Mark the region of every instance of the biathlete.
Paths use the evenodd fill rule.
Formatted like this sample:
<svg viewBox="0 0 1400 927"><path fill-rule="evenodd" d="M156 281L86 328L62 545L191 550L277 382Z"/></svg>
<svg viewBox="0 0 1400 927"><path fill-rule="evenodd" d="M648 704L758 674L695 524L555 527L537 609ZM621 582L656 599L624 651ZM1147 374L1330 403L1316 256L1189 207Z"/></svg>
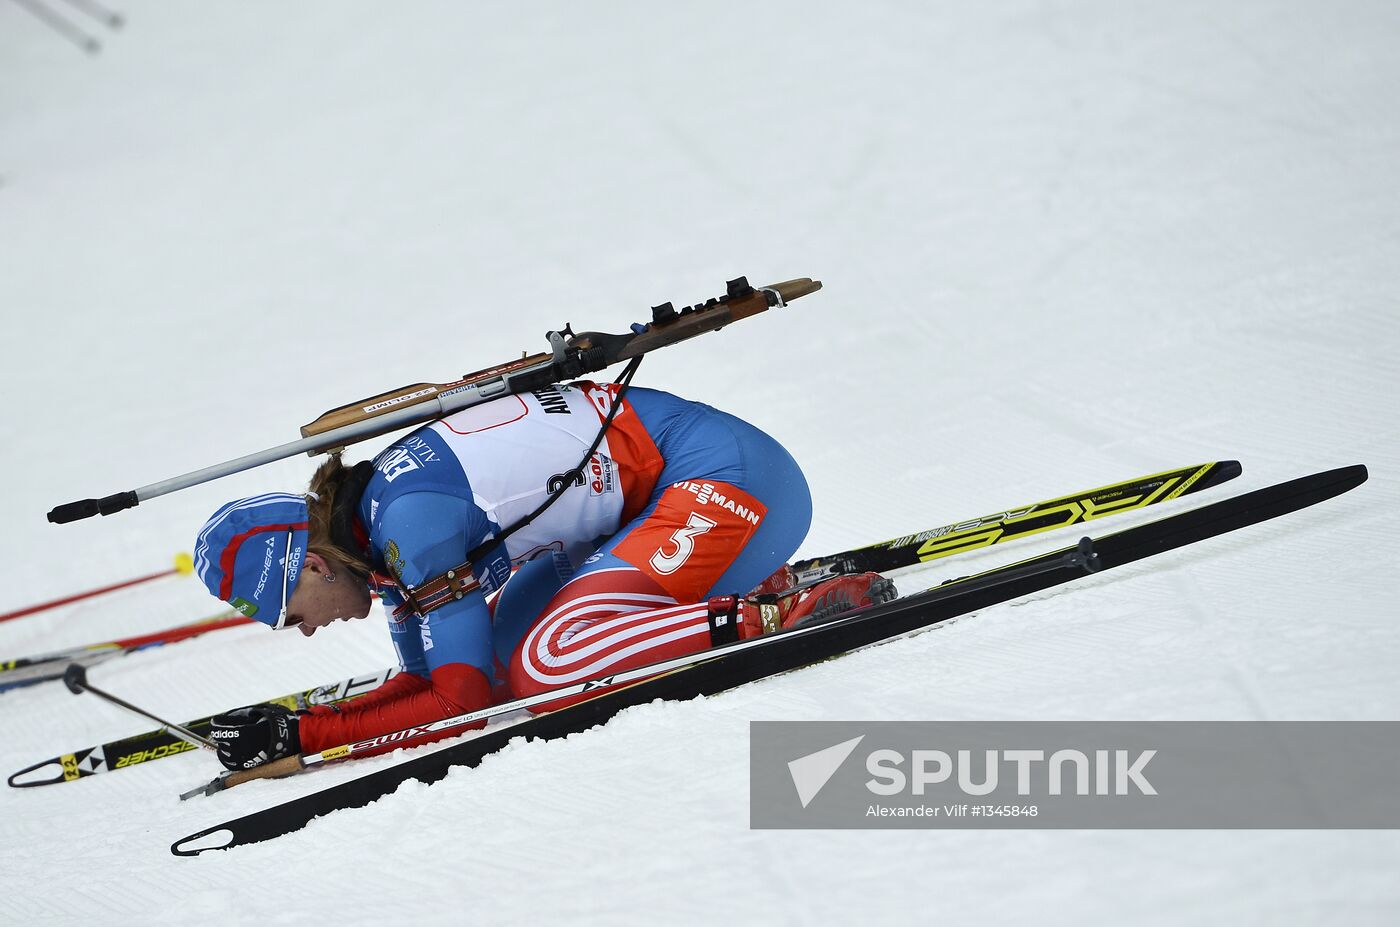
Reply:
<svg viewBox="0 0 1400 927"><path fill-rule="evenodd" d="M214 719L219 759L230 769L248 768L288 755L317 752L689 653L895 596L893 583L877 574L837 577L795 592L787 562L810 528L812 499L796 461L774 439L730 414L659 391L618 386L585 381L492 400L423 426L370 460L347 468L336 454L318 468L305 495L272 492L221 506L200 532L195 547L196 571L212 594L260 622L310 635L334 621L367 617L376 590L390 613L389 630L403 671L372 692L342 704L295 713L273 705L250 706ZM448 736L440 734L387 745L386 750Z"/></svg>

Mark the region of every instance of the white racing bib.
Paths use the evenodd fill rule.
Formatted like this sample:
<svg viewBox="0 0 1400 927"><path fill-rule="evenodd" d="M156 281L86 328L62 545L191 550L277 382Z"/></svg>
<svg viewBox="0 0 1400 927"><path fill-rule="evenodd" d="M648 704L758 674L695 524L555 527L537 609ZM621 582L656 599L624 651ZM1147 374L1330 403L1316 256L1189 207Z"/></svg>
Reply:
<svg viewBox="0 0 1400 927"><path fill-rule="evenodd" d="M596 437L611 403L612 390L584 383L585 388L561 385L496 400L455 413L429 426L458 460L472 488L473 500L503 531L538 508L552 494L564 490L567 472L576 466ZM535 521L506 538L506 549L513 563L524 562L546 549L569 553L572 560L593 541L617 532L625 502L619 465L611 456L606 435L583 472L583 477Z"/></svg>

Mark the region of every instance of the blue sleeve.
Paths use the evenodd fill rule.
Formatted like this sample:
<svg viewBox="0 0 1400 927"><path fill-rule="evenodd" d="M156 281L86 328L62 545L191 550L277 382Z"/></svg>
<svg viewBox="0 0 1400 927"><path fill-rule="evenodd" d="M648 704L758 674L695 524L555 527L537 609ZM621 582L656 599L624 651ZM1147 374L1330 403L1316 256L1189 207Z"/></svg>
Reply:
<svg viewBox="0 0 1400 927"><path fill-rule="evenodd" d="M386 565L406 587L417 586L461 564L469 551L496 531L480 508L460 498L429 492L412 492L397 497L381 514L376 533ZM440 667L455 663L477 667L489 681L494 675L491 616L482 591L474 591L431 612L426 619L409 616L401 623L391 622L391 635L405 671L426 677ZM473 566L478 578L489 573L487 564Z"/></svg>

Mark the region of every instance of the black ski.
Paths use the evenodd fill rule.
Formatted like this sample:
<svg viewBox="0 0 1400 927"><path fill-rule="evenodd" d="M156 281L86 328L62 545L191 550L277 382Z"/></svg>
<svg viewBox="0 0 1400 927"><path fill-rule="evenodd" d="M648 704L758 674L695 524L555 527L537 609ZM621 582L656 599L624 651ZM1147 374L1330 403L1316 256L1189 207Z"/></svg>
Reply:
<svg viewBox="0 0 1400 927"><path fill-rule="evenodd" d="M949 583L927 591L763 638L697 654L697 662L685 668L605 693L582 703L483 733L442 750L207 828L173 843L171 852L182 857L271 839L298 830L318 816L340 809L360 807L392 792L409 779L430 783L443 778L453 766L472 767L516 737L552 739L583 731L608 720L622 709L651 701L708 695L947 621L995 605L1061 585L1090 573L1111 569L1305 508L1354 488L1367 480L1366 467L1358 465L1315 474L1256 490L1103 537Z"/></svg>

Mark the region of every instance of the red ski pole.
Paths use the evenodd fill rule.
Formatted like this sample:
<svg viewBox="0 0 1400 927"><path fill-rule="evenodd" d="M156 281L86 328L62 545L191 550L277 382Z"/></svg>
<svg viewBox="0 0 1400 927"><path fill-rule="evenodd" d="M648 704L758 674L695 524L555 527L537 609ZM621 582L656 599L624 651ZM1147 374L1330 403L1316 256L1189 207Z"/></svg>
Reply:
<svg viewBox="0 0 1400 927"><path fill-rule="evenodd" d="M191 556L187 553L176 554L173 568L47 602L29 606L0 615L0 622L7 621L122 589L167 576L179 574L186 575L194 572Z"/></svg>

